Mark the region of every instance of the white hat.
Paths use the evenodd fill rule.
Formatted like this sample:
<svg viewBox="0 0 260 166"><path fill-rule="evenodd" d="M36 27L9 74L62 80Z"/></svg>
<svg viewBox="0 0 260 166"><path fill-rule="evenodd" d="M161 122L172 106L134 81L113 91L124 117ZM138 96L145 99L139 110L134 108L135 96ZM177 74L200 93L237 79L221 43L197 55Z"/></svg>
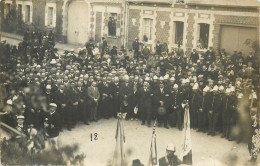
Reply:
<svg viewBox="0 0 260 166"><path fill-rule="evenodd" d="M166 150L172 151L175 152L176 150L176 149L175 145L171 144L168 144Z"/></svg>
<svg viewBox="0 0 260 166"><path fill-rule="evenodd" d="M194 89L192 90L198 89L198 83L195 83L192 89Z"/></svg>
<svg viewBox="0 0 260 166"><path fill-rule="evenodd" d="M158 80L158 77L155 75L153 78L153 80Z"/></svg>
<svg viewBox="0 0 260 166"><path fill-rule="evenodd" d="M125 75L124 78L124 80L129 80L129 76L127 75Z"/></svg>
<svg viewBox="0 0 260 166"><path fill-rule="evenodd" d="M151 78L147 77L146 76L145 81L150 81L150 79Z"/></svg>
<svg viewBox="0 0 260 166"><path fill-rule="evenodd" d="M163 78L164 80L168 80L169 79L169 75L165 75Z"/></svg>
<svg viewBox="0 0 260 166"><path fill-rule="evenodd" d="M208 92L210 90L208 86L206 86L203 90L203 92Z"/></svg>
<svg viewBox="0 0 260 166"><path fill-rule="evenodd" d="M175 79L176 78L172 77L171 76L170 81L175 81Z"/></svg>
<svg viewBox="0 0 260 166"><path fill-rule="evenodd" d="M8 101L7 99L7 104L12 105L13 103L11 99L9 99Z"/></svg>
<svg viewBox="0 0 260 166"><path fill-rule="evenodd" d="M51 85L48 84L46 87L46 89L50 90L51 89Z"/></svg>
<svg viewBox="0 0 260 166"><path fill-rule="evenodd" d="M223 91L224 89L225 88L221 85L219 88L220 91Z"/></svg>
<svg viewBox="0 0 260 166"><path fill-rule="evenodd" d="M50 103L50 106L55 107L56 107L58 106L54 103Z"/></svg>
<svg viewBox="0 0 260 166"><path fill-rule="evenodd" d="M74 49L69 50L72 52L74 52Z"/></svg>
<svg viewBox="0 0 260 166"><path fill-rule="evenodd" d="M178 88L178 84L174 84L174 88Z"/></svg>
<svg viewBox="0 0 260 166"><path fill-rule="evenodd" d="M234 92L235 91L235 87L233 86L231 86L230 89L231 92Z"/></svg>
<svg viewBox="0 0 260 166"><path fill-rule="evenodd" d="M213 91L218 91L218 89L219 89L217 85L215 85L213 89Z"/></svg>
<svg viewBox="0 0 260 166"><path fill-rule="evenodd" d="M115 81L119 81L119 77L116 76L114 79Z"/></svg>
<svg viewBox="0 0 260 166"><path fill-rule="evenodd" d="M50 63L51 64L56 64L56 60L54 59L52 59Z"/></svg>
<svg viewBox="0 0 260 166"><path fill-rule="evenodd" d="M23 115L19 115L18 117L17 115L17 119L24 119L24 116Z"/></svg>
<svg viewBox="0 0 260 166"><path fill-rule="evenodd" d="M240 100L243 96L243 94L241 93L239 93L238 97Z"/></svg>
<svg viewBox="0 0 260 166"><path fill-rule="evenodd" d="M186 83L186 79L182 79L181 83L182 81L182 84L185 84Z"/></svg>
<svg viewBox="0 0 260 166"><path fill-rule="evenodd" d="M164 79L162 76L158 79L161 81L165 80Z"/></svg>
<svg viewBox="0 0 260 166"><path fill-rule="evenodd" d="M229 87L228 89L227 87L226 92L226 93L230 93L231 92Z"/></svg>

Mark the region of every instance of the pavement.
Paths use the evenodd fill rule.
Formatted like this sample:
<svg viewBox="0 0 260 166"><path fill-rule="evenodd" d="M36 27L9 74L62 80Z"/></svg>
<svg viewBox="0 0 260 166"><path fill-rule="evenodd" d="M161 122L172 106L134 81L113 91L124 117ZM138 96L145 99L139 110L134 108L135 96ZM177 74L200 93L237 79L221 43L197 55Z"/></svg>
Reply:
<svg viewBox="0 0 260 166"><path fill-rule="evenodd" d="M87 156L84 161L84 165L89 166L104 166L109 165L112 161L114 152L116 145L115 135L116 131L117 120L113 118L108 120L104 119L91 123L89 127L81 123L80 123L70 131L64 130L60 135L59 139L63 145L79 144L79 154L83 153ZM205 133L197 132L191 128L192 153L193 161L193 166L249 166L248 161L250 158L247 147L247 144L243 143L238 144L233 141L229 141L219 136L209 136ZM125 137L124 149L128 165L131 165L133 160L138 159L146 166L149 160L151 140L153 129L146 126L142 126L140 121L125 121L124 127ZM166 129L157 127L156 129L157 151L158 159L166 155L166 148L169 143L175 144L177 149L177 154L180 158L181 154L182 132L175 128ZM91 139L91 133L92 135L97 134L97 140Z"/></svg>
<svg viewBox="0 0 260 166"><path fill-rule="evenodd" d="M74 49L76 52L79 47L84 47L83 45L79 45L67 44L56 42L55 48L57 48L59 52L60 53L61 53L65 50L69 50ZM11 45L16 45L16 46L23 40L21 40L18 38L12 38L2 35L1 37L1 41L5 41Z"/></svg>

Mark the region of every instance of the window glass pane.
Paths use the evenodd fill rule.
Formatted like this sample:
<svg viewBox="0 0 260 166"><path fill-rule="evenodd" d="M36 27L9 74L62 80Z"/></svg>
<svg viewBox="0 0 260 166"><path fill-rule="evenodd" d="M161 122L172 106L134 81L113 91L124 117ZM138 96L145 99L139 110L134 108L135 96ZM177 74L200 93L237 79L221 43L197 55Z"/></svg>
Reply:
<svg viewBox="0 0 260 166"><path fill-rule="evenodd" d="M25 14L25 22L30 22L30 6L28 5L26 5Z"/></svg>
<svg viewBox="0 0 260 166"><path fill-rule="evenodd" d="M47 24L48 26L52 26L53 24L53 9L54 8L50 7L48 9L48 17Z"/></svg>
<svg viewBox="0 0 260 166"><path fill-rule="evenodd" d="M111 36L116 36L116 27L117 17L117 13L110 13L108 24L108 35Z"/></svg>
<svg viewBox="0 0 260 166"><path fill-rule="evenodd" d="M145 18L143 24L143 33L148 39L149 40L153 39L152 38L152 26L153 20L148 18Z"/></svg>
<svg viewBox="0 0 260 166"><path fill-rule="evenodd" d="M179 21L176 21L175 24L175 44L179 44L182 45L183 41L183 35L184 23Z"/></svg>
<svg viewBox="0 0 260 166"><path fill-rule="evenodd" d="M206 49L208 48L209 34L209 24L206 24L202 23L198 25L200 26L200 31L199 40L198 47L202 49Z"/></svg>

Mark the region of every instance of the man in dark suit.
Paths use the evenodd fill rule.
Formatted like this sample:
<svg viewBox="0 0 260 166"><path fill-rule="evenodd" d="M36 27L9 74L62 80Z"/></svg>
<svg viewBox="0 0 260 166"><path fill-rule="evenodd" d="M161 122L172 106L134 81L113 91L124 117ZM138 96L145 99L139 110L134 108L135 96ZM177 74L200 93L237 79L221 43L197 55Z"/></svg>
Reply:
<svg viewBox="0 0 260 166"><path fill-rule="evenodd" d="M139 93L139 102L138 107L141 114L142 125L146 124L145 123L146 120L149 128L150 126L151 128L151 123L152 107L152 96L153 96L151 88L150 89L149 84L146 80L141 88L140 86Z"/></svg>
<svg viewBox="0 0 260 166"><path fill-rule="evenodd" d="M89 86L87 90L88 100L90 102L88 102L90 110L90 121L97 121L97 110L98 102L100 98L100 94L98 89L97 87L97 83L94 81L93 81L91 86L90 87Z"/></svg>
<svg viewBox="0 0 260 166"><path fill-rule="evenodd" d="M103 60L103 56L105 53L105 51L108 45L106 40L105 37L102 37L102 47L101 56L101 60Z"/></svg>
<svg viewBox="0 0 260 166"><path fill-rule="evenodd" d="M196 50L197 49L193 49L193 50L191 54L191 59L193 63L197 63L197 62L199 58L199 56Z"/></svg>
<svg viewBox="0 0 260 166"><path fill-rule="evenodd" d="M157 41L156 48L156 53L157 55L161 55L162 51L162 44L161 46L160 41Z"/></svg>
<svg viewBox="0 0 260 166"><path fill-rule="evenodd" d="M106 77L103 77L103 80L99 87L100 97L101 99L99 104L100 106L100 111L99 115L105 117L103 118L108 119L110 116L110 112L109 112L110 110L109 105L110 107L109 103L110 105L112 95L111 94L111 87L107 82L107 81Z"/></svg>
<svg viewBox="0 0 260 166"><path fill-rule="evenodd" d="M46 126L47 128L47 133L50 139L51 138L56 137L58 136L62 126L61 127L62 122L60 114L56 111L57 107L58 106L54 103L50 103L50 112L48 116L47 114L48 122L48 126Z"/></svg>
<svg viewBox="0 0 260 166"><path fill-rule="evenodd" d="M176 154L175 156L176 148L173 144L169 144L166 149L167 156L166 154L166 156L159 159L159 166L176 166L181 164L181 162L178 158Z"/></svg>
<svg viewBox="0 0 260 166"><path fill-rule="evenodd" d="M160 83L160 87L156 90L155 94L154 98L155 96L155 101L157 104L157 109L158 113L157 111L158 126L162 125L160 124L163 123L164 125L164 127L168 129L167 120L167 112L166 112L168 108L169 93L168 93L166 88L165 88L163 83Z"/></svg>
<svg viewBox="0 0 260 166"><path fill-rule="evenodd" d="M120 78L116 77L114 78L114 82L112 82L110 86L111 86L112 102L113 104L111 110L112 108L112 112L111 112L114 117L116 117L118 112L120 112L120 100L119 96L120 88L119 79Z"/></svg>
<svg viewBox="0 0 260 166"><path fill-rule="evenodd" d="M135 57L138 61L139 57L139 48L140 44L138 38L135 38L135 40L132 45L134 52L134 59Z"/></svg>

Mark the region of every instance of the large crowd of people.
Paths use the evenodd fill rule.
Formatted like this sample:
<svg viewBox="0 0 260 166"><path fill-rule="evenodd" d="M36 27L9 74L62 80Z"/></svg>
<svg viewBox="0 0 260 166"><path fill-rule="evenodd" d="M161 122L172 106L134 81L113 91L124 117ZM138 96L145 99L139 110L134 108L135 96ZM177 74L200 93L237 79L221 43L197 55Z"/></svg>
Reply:
<svg viewBox="0 0 260 166"><path fill-rule="evenodd" d="M31 131L45 129L47 138L57 137L63 129L72 130L78 122L82 122L87 125L100 119L108 119L114 117L119 113L126 113L126 120L141 120L140 124L150 127L153 120L157 120L158 126L168 128L175 127L182 131L183 125L184 108L189 106L190 118L190 126L199 132L203 132L213 136L218 132L228 140L245 141L250 141L249 151L253 159L257 159L257 136L259 140L259 108L260 82L259 57L253 52L243 55L239 51L229 55L223 50L215 50L211 47L205 52L199 52L193 49L191 54L187 55L180 47L169 51L167 44L161 44L158 40L154 52L145 44L136 39L132 45L133 49L127 50L122 46L119 50L115 45L110 49L109 44L104 37L99 45L92 38L87 42L85 47L77 50L67 50L61 53L55 47L54 36L53 32L47 33L31 32L27 31L24 36L24 40L17 47L1 42L1 82L1 114L2 121L28 136Z"/></svg>

